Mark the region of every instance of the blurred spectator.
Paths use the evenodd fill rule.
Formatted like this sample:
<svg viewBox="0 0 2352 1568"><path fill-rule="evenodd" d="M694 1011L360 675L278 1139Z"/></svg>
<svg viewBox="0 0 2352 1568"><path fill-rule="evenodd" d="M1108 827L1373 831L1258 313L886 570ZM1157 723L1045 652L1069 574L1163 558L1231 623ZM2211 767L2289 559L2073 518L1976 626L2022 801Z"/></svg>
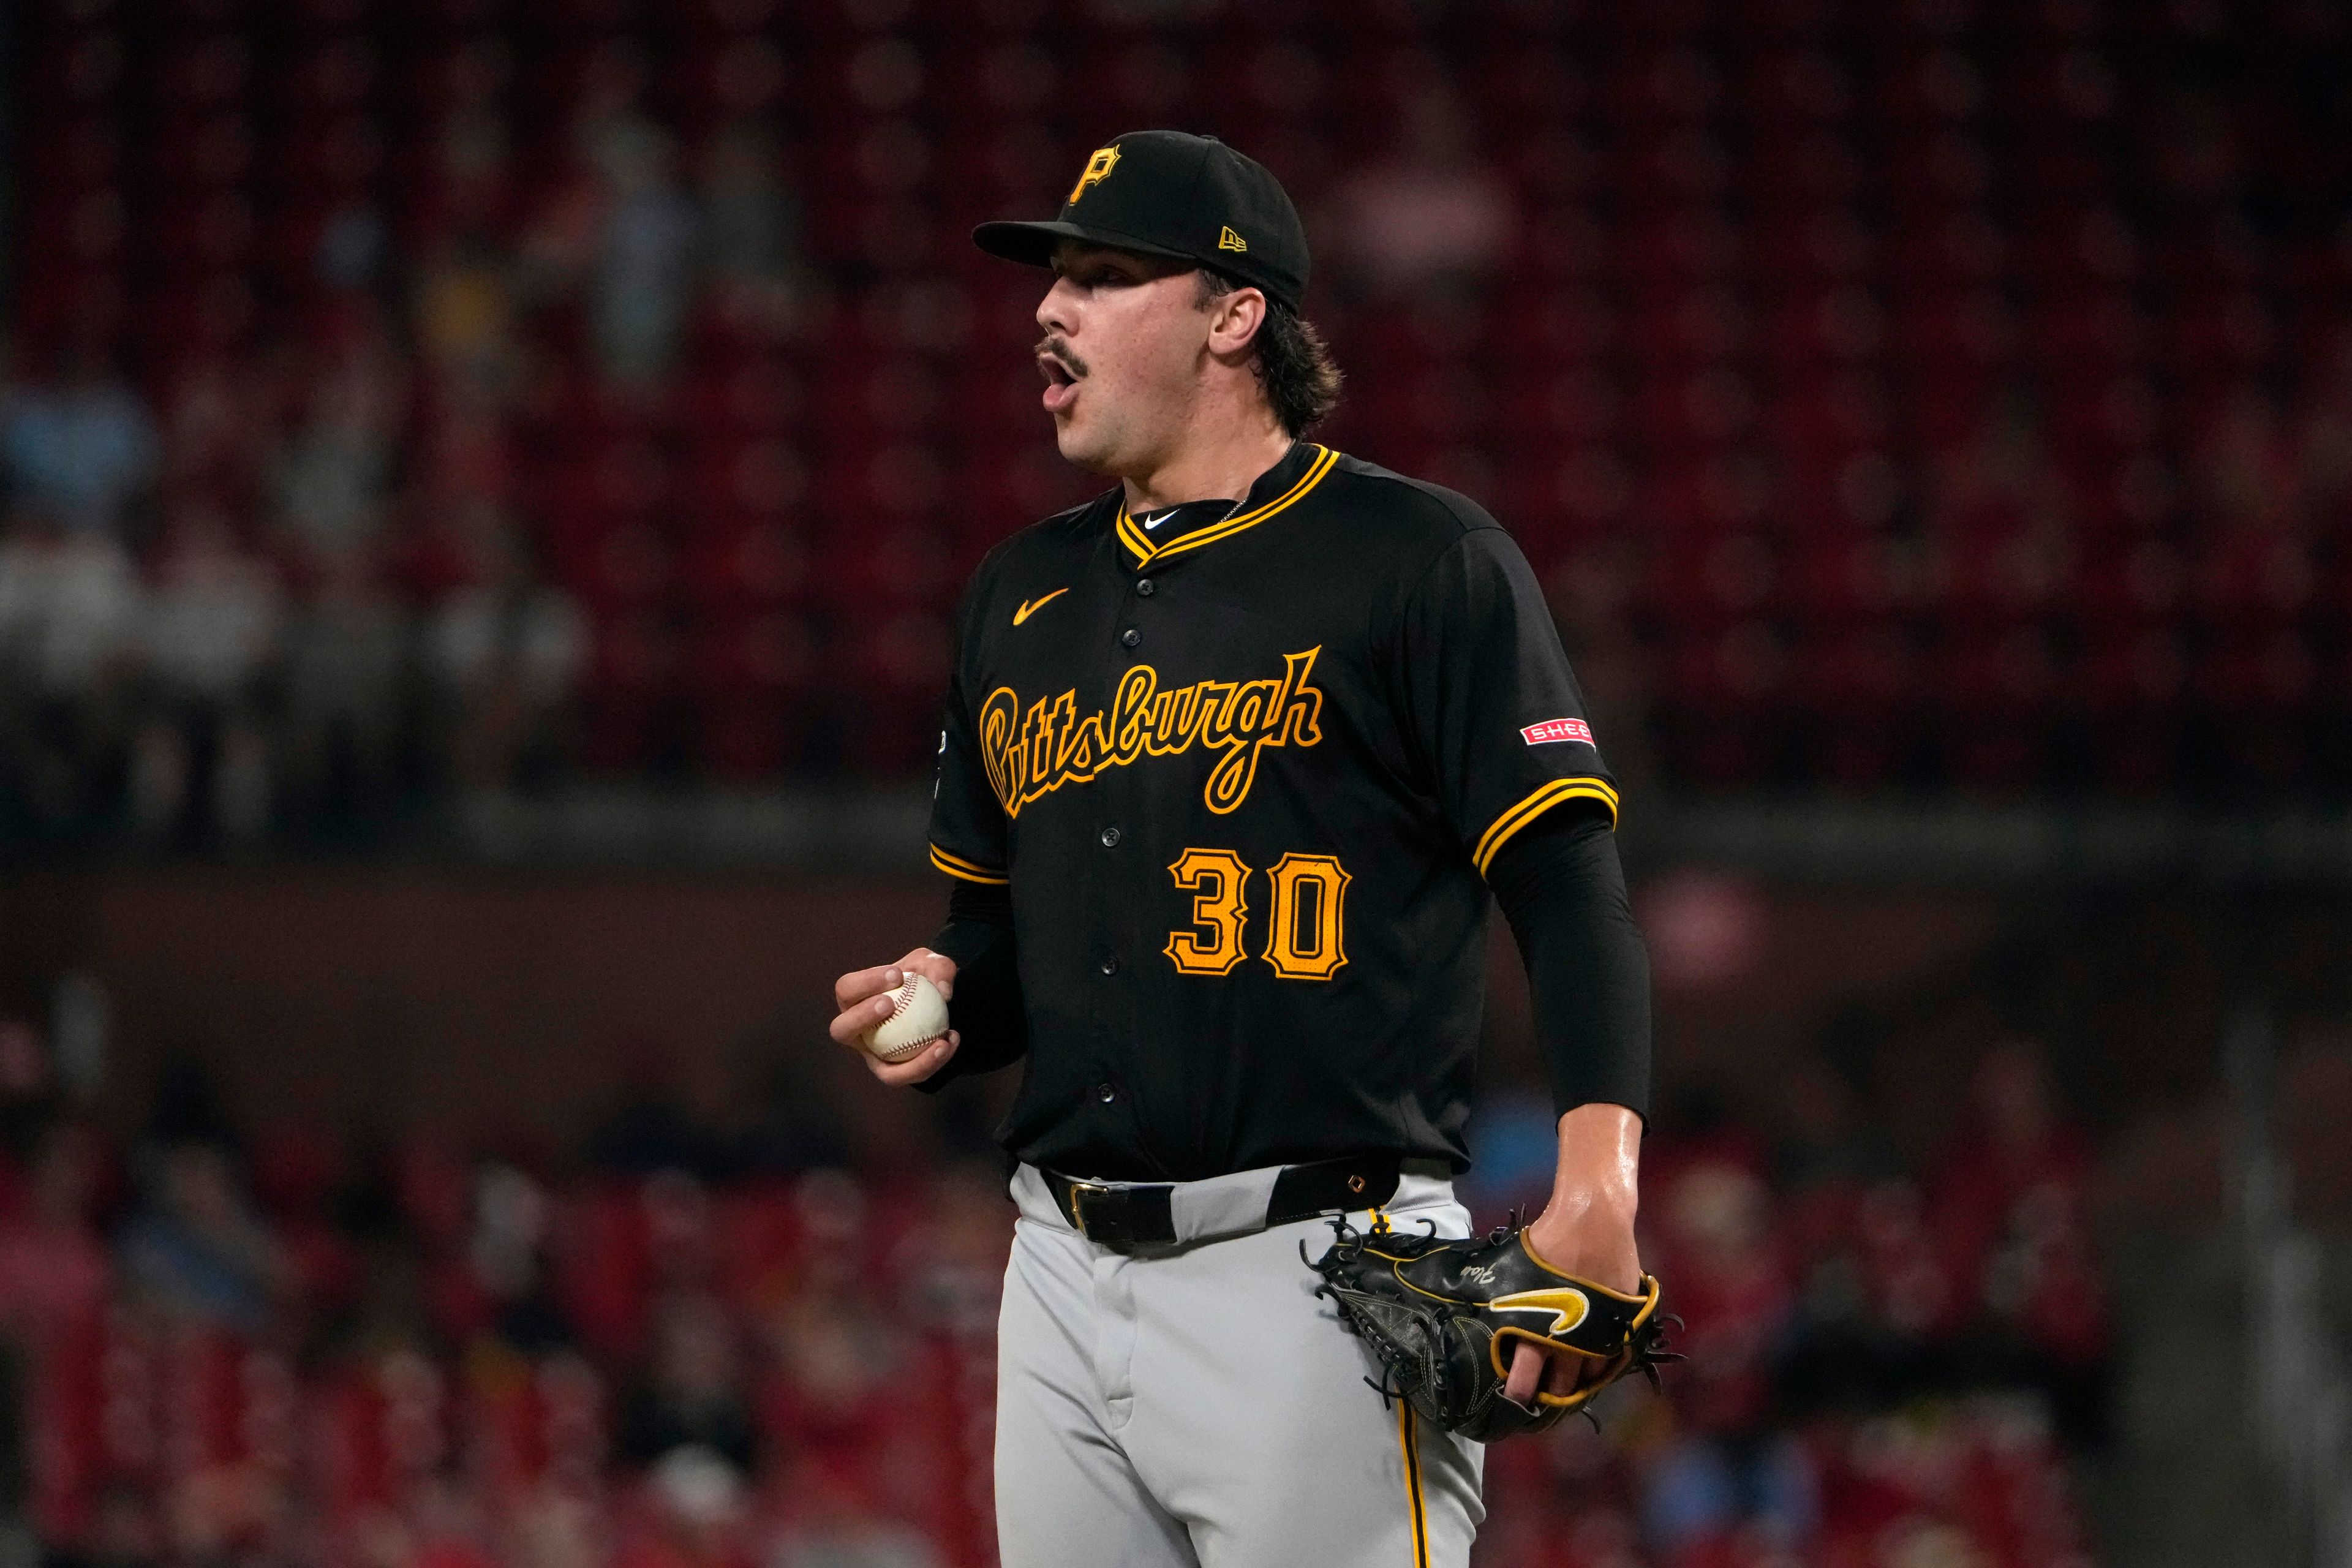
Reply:
<svg viewBox="0 0 2352 1568"><path fill-rule="evenodd" d="M257 485L270 431L275 427L275 395L279 377L276 356L208 356L182 369L164 407L161 489L166 500L191 500L242 510L260 500Z"/></svg>
<svg viewBox="0 0 2352 1568"><path fill-rule="evenodd" d="M377 820L389 805L402 738L405 681L413 643L409 616L379 582L366 555L347 555L322 562L319 576L289 622L284 640L284 701L279 764L290 816L322 828L357 828Z"/></svg>
<svg viewBox="0 0 2352 1568"><path fill-rule="evenodd" d="M400 366L378 334L362 325L347 328L342 342L330 348L308 393L307 405L278 459L278 525L302 559L316 563L366 552L375 543L381 528L383 498L392 476L403 382Z"/></svg>
<svg viewBox="0 0 2352 1568"><path fill-rule="evenodd" d="M747 1512L742 1476L726 1458L709 1448L688 1446L671 1449L653 1468L647 1479L648 1528L622 1546L614 1568L754 1568L746 1536Z"/></svg>
<svg viewBox="0 0 2352 1568"><path fill-rule="evenodd" d="M866 1473L835 1460L812 1459L793 1468L784 1491L784 1521L765 1555L765 1568L945 1568L937 1548L919 1531L884 1516L877 1507Z"/></svg>
<svg viewBox="0 0 2352 1568"><path fill-rule="evenodd" d="M1738 1441L1678 1439L1654 1458L1646 1478L1642 1510L1643 1531L1664 1563L1735 1560L1743 1544L1752 1543L1768 1561L1806 1561L1820 1516L1819 1483L1804 1444L1793 1432L1761 1430Z"/></svg>
<svg viewBox="0 0 2352 1568"><path fill-rule="evenodd" d="M108 532L68 531L43 512L19 512L0 542L0 785L14 795L14 804L38 829L52 830L103 819L105 779L122 747L145 600L131 559L120 541Z"/></svg>
<svg viewBox="0 0 2352 1568"><path fill-rule="evenodd" d="M427 369L453 378L476 396L497 402L509 394L518 374L512 275L516 265L503 234L509 216L508 141L504 126L488 113L474 110L455 115L443 132L438 149L438 207L423 215L415 270L414 315L416 337Z"/></svg>
<svg viewBox="0 0 2352 1568"><path fill-rule="evenodd" d="M550 1264L554 1218L552 1200L539 1181L509 1163L488 1163L475 1174L472 1225L461 1258L451 1259L438 1295L443 1322L456 1339L488 1341L530 1359L569 1350L578 1339L572 1320L557 1295Z"/></svg>
<svg viewBox="0 0 2352 1568"><path fill-rule="evenodd" d="M119 105L27 124L21 227L42 239L20 292L27 323L69 322L58 361L0 395L0 471L19 538L116 536L150 567L149 512L212 507L277 553L304 594L325 559L380 542L395 491L421 536L468 507L523 507L611 447L643 443L694 502L541 540L548 578L584 585L617 559L670 563L682 594L651 604L650 570L588 616L475 637L445 624L449 574L419 570L369 594L344 577L303 610L313 661L280 737L284 788L229 794L293 834L397 753L409 813L340 812L373 834L440 829L445 787L691 765L730 785L861 769L912 777L943 657L945 596L980 533L892 581L898 606L862 648L898 700L847 712L767 631L823 631L840 571L793 584L729 564L753 536L838 565L824 522L872 483L917 499L937 486L832 428L863 396L799 402L793 386L837 386L831 333L796 332L823 305L950 371L940 446L1005 494L956 514L982 534L1072 499L1032 399L957 345L1024 322L1035 290L960 249L961 207L1052 200L1078 153L1039 110L1066 79L1179 116L1209 82L1311 213L1338 343L1391 368L1341 407L1331 437L1492 498L1552 594L1621 774L1753 791L1903 774L1931 789L2003 795L2058 777L2192 792L2241 773L2340 805L2337 531L2352 497L2352 353L2325 181L2272 187L2243 127L2244 83L2142 97L2126 79L2091 96L2145 109L2114 167L2084 165L2068 210L2098 216L2148 192L2171 207L2054 243L1985 194L2040 144L2027 98L1992 94L1931 143L1762 132L1735 221L1721 203L1727 128L1779 99L1724 92L1763 61L1735 37L1620 69L1534 47L1498 7L1344 64L1286 21L1214 71L1124 37L1120 20L1216 10L1203 0L1101 0L986 52L950 121L908 129L955 37L912 12L843 58L794 52L798 9L756 3L680 57L633 23L541 34L492 18L417 53L364 41L389 22L355 17L318 57L253 44L227 14L207 37L258 100L337 105L297 137L299 170L257 161L238 117L118 121ZM44 839L103 839L130 799L173 822L215 788L211 762L131 739L122 628L124 568L100 552L58 566L88 609L50 612L16 560L0 570L0 806ZM1805 115L1898 86L1828 38L1806 53ZM1686 543L1707 569L1663 597L1648 591L1649 519L1685 514L1707 531L1769 526ZM408 618L440 708L383 700L384 616ZM441 657L470 646L562 646L562 696L472 673L542 660ZM1821 701L1801 743L1768 738L1816 673L1873 686L1871 703ZM122 180L164 124L191 175ZM803 487L752 454L809 452L815 515L782 517ZM1919 223L1849 193L1917 188L1950 204ZM72 31L29 39L28 80L68 69ZM837 63L866 118L805 111ZM1853 553L1816 535L1890 514L1903 526ZM2187 743L2136 704L2231 731L2225 744ZM1726 387L1761 374L1769 417L1745 424ZM2181 507L2234 541L2154 537ZM136 324L131 376L109 366L112 321ZM230 731L239 777L268 779L250 731ZM2333 129L2282 100L2303 145L2335 146ZM1979 43L1955 39L1937 79L1968 79ZM932 413L875 383L886 424ZM165 245L175 266L131 262L126 235ZM346 704L326 695L341 659L361 690ZM877 273L866 230L904 236Z"/></svg>
<svg viewBox="0 0 2352 1568"><path fill-rule="evenodd" d="M38 1029L27 1022L0 1019L0 1216L11 1210L18 1198L20 1171L58 1110L58 1075L53 1071L50 1048Z"/></svg>
<svg viewBox="0 0 2352 1568"><path fill-rule="evenodd" d="M445 1483L426 1486L415 1507L407 1512L387 1507L372 1510L353 1530L361 1568L498 1568L497 1559L484 1547L478 1524L457 1489Z"/></svg>
<svg viewBox="0 0 2352 1568"><path fill-rule="evenodd" d="M290 1502L284 1479L255 1464L221 1464L191 1470L171 1489L164 1511L173 1562L214 1564L257 1558L281 1545Z"/></svg>
<svg viewBox="0 0 2352 1568"><path fill-rule="evenodd" d="M1450 90L1430 86L1413 95L1398 114L1396 146L1389 156L1347 179L1337 195L1328 226L1341 284L1355 293L1384 303L1473 291L1495 271L1513 237L1517 219L1509 190L1477 160L1465 110Z"/></svg>
<svg viewBox="0 0 2352 1568"><path fill-rule="evenodd" d="M96 1135L70 1125L40 1135L22 1203L0 1226L0 1317L28 1375L42 1514L57 1540L127 1563L248 1560L323 1523L362 1568L933 1568L985 1562L990 1340L1012 1218L995 1166L941 1167L918 1142L892 1142L891 1179L866 1186L840 1170L701 1182L677 1171L601 1171L555 1184L499 1160L474 1168L411 1142L398 1158L352 1161L310 1136L257 1142L251 1205L237 1184L225 1112L199 1072L172 1066L152 1130L161 1150L110 1269L89 1221ZM2075 1152L2037 1047L2012 1041L1988 1053L1976 1073L1971 1123L1924 1201L1845 1079L1817 1057L1793 1062L1768 1187L1753 1138L1725 1099L1679 1095L1647 1164L1644 1251L1685 1321L1665 1399L1612 1394L1605 1431L1500 1450L1488 1462L1496 1511L1482 1552L1510 1568L1761 1568L1773 1563L2009 1563L2047 1568L2080 1559L2080 1527L2052 1423L2071 1319L2042 1314L2035 1279L2095 1305L2096 1285L2050 1272L2088 1256L2050 1226L2051 1188L2079 1194ZM1796 1403L1772 1387L1823 1372L1813 1277L1841 1270L1856 1305L1837 1396ZM319 1474L237 1447L294 1387L333 1435ZM0 1033L0 1087L40 1101L39 1051ZM272 1372L271 1344L328 1349L305 1373ZM1801 1211L1834 1195L1844 1215L1826 1236ZM110 1309L118 1282L163 1318ZM1910 1361L1877 1353L1874 1334L1925 1348ZM605 1368L642 1366L608 1403ZM811 1118L839 1121L842 1108L806 1095Z"/></svg>
<svg viewBox="0 0 2352 1568"><path fill-rule="evenodd" d="M677 355L690 301L692 256L698 221L694 205L677 184L676 143L668 132L640 120L625 116L603 129L594 153L603 182L603 217L591 280L593 340L605 375L618 386L646 390L669 370Z"/></svg>
<svg viewBox="0 0 2352 1568"><path fill-rule="evenodd" d="M1801 1208L1812 1200L1843 1205L1862 1188L1901 1173L1901 1155L1885 1127L1869 1116L1853 1084L1821 1053L1804 1051L1780 1077L1783 1097L1781 1131L1773 1156L1775 1180L1792 1207Z"/></svg>
<svg viewBox="0 0 2352 1568"><path fill-rule="evenodd" d="M426 630L426 657L447 717L449 752L455 780L466 790L509 788L540 773L562 752L562 733L588 653L586 621L569 594L535 577L525 546L493 521L479 528L473 540L479 578L453 589L432 608Z"/></svg>
<svg viewBox="0 0 2352 1568"><path fill-rule="evenodd" d="M803 1240L793 1269L768 1282L772 1295L759 1325L772 1374L761 1402L761 1430L800 1447L849 1457L878 1455L900 1414L913 1361L905 1336L875 1314L866 1298L870 1277L859 1259L856 1245L875 1222L866 1194L845 1172L818 1172L797 1182L793 1194Z"/></svg>
<svg viewBox="0 0 2352 1568"><path fill-rule="evenodd" d="M625 1396L620 1415L617 1455L627 1463L657 1467L679 1450L709 1452L726 1461L739 1476L751 1474L756 1468L757 1442L751 1414L742 1394L743 1375L734 1326L718 1301L707 1296L688 1293L667 1300L656 1314L652 1363L646 1378Z"/></svg>
<svg viewBox="0 0 2352 1568"><path fill-rule="evenodd" d="M66 700L87 700L100 694L130 651L145 605L129 553L111 537L67 531L38 513L18 513L0 543L0 643L19 689Z"/></svg>
<svg viewBox="0 0 2352 1568"><path fill-rule="evenodd" d="M414 226L407 237L419 254L428 255L453 243L472 243L490 248L505 248L519 196L511 154L511 140L501 107L488 83L508 69L508 46L501 40L484 37L457 47L452 55L453 101L439 123L430 150L415 161L425 177L409 218Z"/></svg>
<svg viewBox="0 0 2352 1568"><path fill-rule="evenodd" d="M24 1212L0 1222L0 1327L36 1349L55 1342L97 1317L110 1294L110 1259L92 1223L91 1212L98 1177L99 1142L91 1128L64 1121L51 1127L40 1140L32 1163L30 1200Z"/></svg>
<svg viewBox="0 0 2352 1568"><path fill-rule="evenodd" d="M1772 1374L1794 1305L1777 1233L1771 1196L1760 1177L1738 1159L1727 1157L1718 1139L1716 1150L1670 1171L1654 1202L1662 1215L1654 1269L1675 1282L1675 1310L1685 1324L1675 1346L1691 1359L1676 1368L1675 1408L1683 1427L1650 1464L1643 1504L1644 1527L1666 1562L1679 1561L1702 1544L1748 1535L1780 1552L1801 1552L1812 1530L1815 1504L1811 1471L1800 1444L1771 1426Z"/></svg>
<svg viewBox="0 0 2352 1568"><path fill-rule="evenodd" d="M129 1280L147 1301L172 1318L225 1328L250 1337L260 1334L283 1277L283 1255L242 1192L230 1152L220 1144L182 1141L157 1151L146 1173L144 1200L123 1233L120 1248Z"/></svg>
<svg viewBox="0 0 2352 1568"><path fill-rule="evenodd" d="M15 502L75 532L111 532L120 529L127 505L152 480L157 464L157 440L142 397L111 367L101 349L79 336L67 347L53 384L17 385L0 407L0 447Z"/></svg>
<svg viewBox="0 0 2352 1568"><path fill-rule="evenodd" d="M1784 1197L1785 1231L1796 1294L1789 1340L1780 1349L1784 1406L1791 1414L1871 1407L1892 1389L1918 1385L1925 1337L1948 1322L1952 1292L1926 1230L1922 1201L1897 1150L1847 1078L1819 1052L1807 1052L1782 1076L1782 1124L1773 1163Z"/></svg>
<svg viewBox="0 0 2352 1568"><path fill-rule="evenodd" d="M271 779L261 719L261 682L278 656L284 603L276 570L267 559L244 549L226 518L207 508L189 506L175 516L156 570L144 627L148 661L161 709L142 732L132 789L134 816L152 830L176 826L192 834L215 829L236 838L250 838L268 825Z"/></svg>
<svg viewBox="0 0 2352 1568"><path fill-rule="evenodd" d="M153 672L167 692L179 700L231 706L249 700L253 685L275 652L283 599L276 570L267 558L246 548L224 514L198 506L177 513L156 564L156 584L146 607L147 647Z"/></svg>
<svg viewBox="0 0 2352 1568"><path fill-rule="evenodd" d="M1888 1402L1948 1390L1952 1381L1949 1348L1960 1310L1962 1286L1929 1224L1927 1203L1915 1178L1903 1174L1874 1182L1836 1208L1814 1207L1793 1239L1801 1246L1801 1293L1778 1361L1782 1410L1795 1418L1826 1411L1847 1415L1881 1408Z"/></svg>
<svg viewBox="0 0 2352 1568"><path fill-rule="evenodd" d="M1698 1373L1681 1392L1680 1405L1690 1423L1703 1432L1742 1436L1757 1428L1768 1413L1771 1358L1779 1348L1792 1300L1783 1262L1779 1254L1771 1194L1754 1173L1727 1163L1710 1161L1687 1167L1667 1184L1662 1194L1662 1268L1675 1279L1687 1343Z"/></svg>
<svg viewBox="0 0 2352 1568"><path fill-rule="evenodd" d="M415 503L429 513L456 511L458 532L472 532L475 514L491 510L513 494L517 474L514 434L501 400L506 391L490 382L452 378L433 389L434 396L420 405L408 470ZM429 515L424 525L428 532L441 524L442 519Z"/></svg>
<svg viewBox="0 0 2352 1568"><path fill-rule="evenodd" d="M428 1487L415 1508L418 1548L412 1568L499 1568L498 1560L485 1546L485 1531L476 1501L463 1488L445 1482Z"/></svg>
<svg viewBox="0 0 2352 1568"><path fill-rule="evenodd" d="M320 281L331 290L362 298L383 289L390 275L391 240L383 213L373 204L362 201L340 208L321 224L314 269Z"/></svg>
<svg viewBox="0 0 2352 1568"><path fill-rule="evenodd" d="M803 283L800 206L781 175L782 150L772 129L755 122L740 121L725 126L708 140L700 163L701 245L712 300L720 319L743 331L779 333L793 324Z"/></svg>
<svg viewBox="0 0 2352 1568"><path fill-rule="evenodd" d="M361 1355L427 1345L433 1323L428 1241L400 1207L391 1156L380 1153L361 1160L361 1174L336 1194L327 1216L335 1236L349 1250L350 1279L344 1313L322 1324L321 1340Z"/></svg>
<svg viewBox="0 0 2352 1568"><path fill-rule="evenodd" d="M1940 1226L1961 1276L1978 1282L1969 1310L1965 1371L1976 1382L2032 1387L2045 1395L2068 1440L2091 1444L2103 1436L2107 1315L2088 1227L2087 1154L2079 1133L2061 1119L2046 1060L2037 1042L2011 1039L1986 1052L1975 1073L1972 1099L1975 1129L1945 1163L1935 1185Z"/></svg>
<svg viewBox="0 0 2352 1568"><path fill-rule="evenodd" d="M528 1499L512 1522L507 1558L521 1568L604 1568L612 1553L606 1518L590 1498L560 1487L545 1487Z"/></svg>

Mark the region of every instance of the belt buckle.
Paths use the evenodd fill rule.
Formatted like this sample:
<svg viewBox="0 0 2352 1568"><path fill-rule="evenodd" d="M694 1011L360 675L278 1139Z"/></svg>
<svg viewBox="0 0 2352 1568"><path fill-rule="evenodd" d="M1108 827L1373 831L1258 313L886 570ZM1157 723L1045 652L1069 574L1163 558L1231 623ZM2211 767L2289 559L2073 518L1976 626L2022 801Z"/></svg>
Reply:
<svg viewBox="0 0 2352 1568"><path fill-rule="evenodd" d="M1070 1189L1071 1216L1081 1235L1099 1245L1118 1247L1133 1243L1131 1218L1121 1202L1122 1189L1094 1183L1073 1181ZM1100 1201L1093 1220L1089 1219L1089 1198Z"/></svg>
<svg viewBox="0 0 2352 1568"><path fill-rule="evenodd" d="M1099 1184L1073 1180L1068 1184L1068 1204L1071 1220L1082 1235L1088 1234L1084 1200L1088 1194L1107 1194L1110 1189Z"/></svg>

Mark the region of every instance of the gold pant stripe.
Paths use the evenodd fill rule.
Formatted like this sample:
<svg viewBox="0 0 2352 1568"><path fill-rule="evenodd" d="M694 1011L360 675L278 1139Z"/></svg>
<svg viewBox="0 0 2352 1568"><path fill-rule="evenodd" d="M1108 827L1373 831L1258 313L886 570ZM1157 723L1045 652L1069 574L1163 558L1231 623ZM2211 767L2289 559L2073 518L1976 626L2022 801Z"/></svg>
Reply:
<svg viewBox="0 0 2352 1568"><path fill-rule="evenodd" d="M1426 1521L1418 1449L1416 1415L1411 1405L1401 1397L1396 1400L1399 1415L1399 1438L1407 1492L1413 1553L1413 1568L1429 1568Z"/></svg>

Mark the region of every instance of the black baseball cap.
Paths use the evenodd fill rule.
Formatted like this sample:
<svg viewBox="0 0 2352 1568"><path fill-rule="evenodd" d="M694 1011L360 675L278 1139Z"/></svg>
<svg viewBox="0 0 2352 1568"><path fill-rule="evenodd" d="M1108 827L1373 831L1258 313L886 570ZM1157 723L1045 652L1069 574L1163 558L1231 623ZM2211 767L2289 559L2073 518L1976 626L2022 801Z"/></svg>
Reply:
<svg viewBox="0 0 2352 1568"><path fill-rule="evenodd" d="M974 242L992 255L1032 265L1048 266L1056 241L1066 238L1192 263L1261 289L1271 298L1297 310L1307 282L1309 264L1305 233L1295 206L1275 176L1262 165L1213 137L1157 129L1127 133L1091 153L1055 221L990 221L973 230Z"/></svg>

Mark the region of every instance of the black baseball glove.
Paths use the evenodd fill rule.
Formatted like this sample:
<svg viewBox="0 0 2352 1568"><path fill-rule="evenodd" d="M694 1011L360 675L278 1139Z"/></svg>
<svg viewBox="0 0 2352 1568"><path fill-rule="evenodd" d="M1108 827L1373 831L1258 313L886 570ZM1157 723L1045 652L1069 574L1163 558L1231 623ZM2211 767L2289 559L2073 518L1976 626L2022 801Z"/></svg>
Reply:
<svg viewBox="0 0 2352 1568"><path fill-rule="evenodd" d="M1631 1297L1549 1268L1526 1244L1517 1217L1483 1237L1452 1240L1396 1231L1380 1215L1369 1234L1334 1219L1335 1243L1311 1268L1323 1278L1316 1293L1332 1300L1345 1326L1368 1342L1383 1366L1382 1394L1407 1400L1424 1419L1481 1442L1549 1428L1628 1372L1638 1372L1657 1386L1659 1364L1680 1358L1666 1349L1657 1279L1643 1275L1642 1294ZM1569 1395L1538 1391L1532 1408L1505 1396L1511 1354L1519 1342L1600 1363L1600 1370Z"/></svg>

